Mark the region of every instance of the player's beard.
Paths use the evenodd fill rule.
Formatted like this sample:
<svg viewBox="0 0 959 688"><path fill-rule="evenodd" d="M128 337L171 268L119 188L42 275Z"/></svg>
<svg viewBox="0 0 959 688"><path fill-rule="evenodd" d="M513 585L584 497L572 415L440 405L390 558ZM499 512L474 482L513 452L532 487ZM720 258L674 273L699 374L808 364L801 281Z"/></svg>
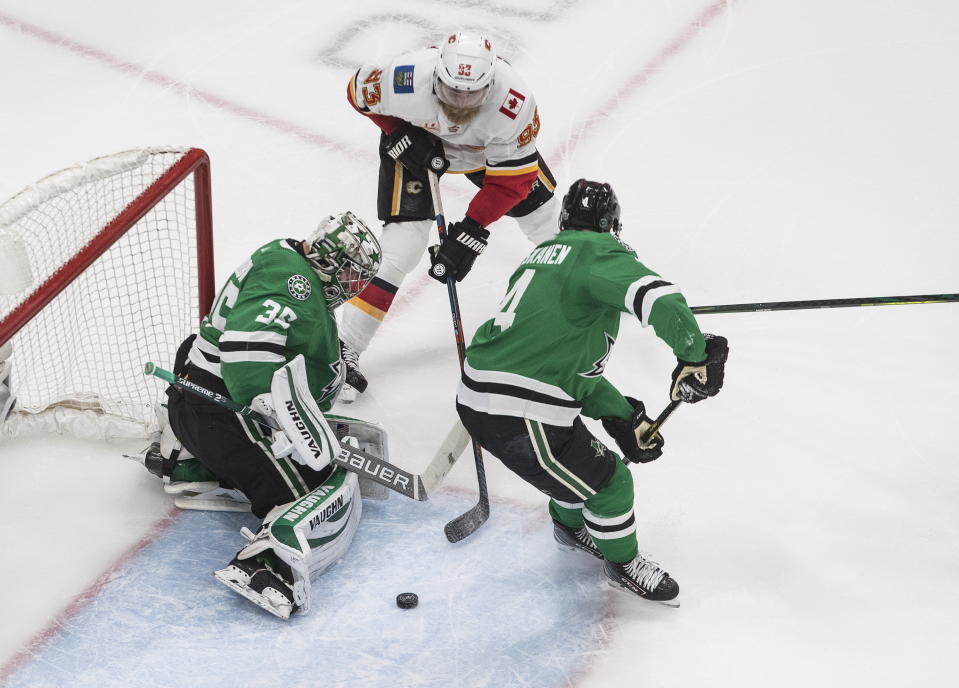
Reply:
<svg viewBox="0 0 959 688"><path fill-rule="evenodd" d="M476 116L480 109L479 107L471 108L459 108L451 106L440 100L439 103L444 114L447 119L454 124L459 125L468 125Z"/></svg>

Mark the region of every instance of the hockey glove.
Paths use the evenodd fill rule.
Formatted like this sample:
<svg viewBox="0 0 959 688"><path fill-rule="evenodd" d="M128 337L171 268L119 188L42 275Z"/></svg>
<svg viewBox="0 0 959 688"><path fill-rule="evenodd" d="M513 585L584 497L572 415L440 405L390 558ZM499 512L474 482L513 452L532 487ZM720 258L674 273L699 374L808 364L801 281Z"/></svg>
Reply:
<svg viewBox="0 0 959 688"><path fill-rule="evenodd" d="M602 424L607 433L614 439L627 460L636 463L645 463L653 461L661 456L664 443L662 436L658 433L651 438L643 439L653 422L646 414L644 404L640 401L627 396L627 400L633 407L633 413L628 420L613 417L601 419Z"/></svg>
<svg viewBox="0 0 959 688"><path fill-rule="evenodd" d="M405 167L415 173L425 175L426 171L432 171L439 177L449 168L450 162L446 158L442 142L435 136L422 129L411 124L405 124L387 138L383 145L384 152L391 158L398 161Z"/></svg>
<svg viewBox="0 0 959 688"><path fill-rule="evenodd" d="M444 283L451 277L460 282L470 271L476 259L486 248L489 231L467 216L460 222L451 224L448 228L447 233L441 244L429 247L431 266L429 275L438 281Z"/></svg>
<svg viewBox="0 0 959 688"><path fill-rule="evenodd" d="M679 360L672 374L671 400L695 403L709 397L715 396L722 388L724 379L724 368L728 355L728 343L725 337L704 333L706 344L706 360L696 363Z"/></svg>

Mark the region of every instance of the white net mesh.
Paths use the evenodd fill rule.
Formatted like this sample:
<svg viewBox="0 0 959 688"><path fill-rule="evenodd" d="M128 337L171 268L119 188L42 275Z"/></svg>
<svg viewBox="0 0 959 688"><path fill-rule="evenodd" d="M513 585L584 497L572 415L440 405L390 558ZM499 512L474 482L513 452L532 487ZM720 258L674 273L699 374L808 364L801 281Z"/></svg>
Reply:
<svg viewBox="0 0 959 688"><path fill-rule="evenodd" d="M199 322L196 222L193 180L189 177L178 184L47 305L14 336L10 386L17 400L17 414L7 425L7 433L43 412L64 416L64 409L80 410L83 417L103 417L109 427L116 427L117 419L139 425L145 434L155 422L155 411L165 385L142 374L143 362L150 360L169 370L179 344ZM187 149L145 149L106 156L47 177L0 206L0 248L9 247L0 263L0 272L7 274L7 286L0 289L0 323L22 304L50 287L45 283L142 194L160 194L148 188L187 153Z"/></svg>

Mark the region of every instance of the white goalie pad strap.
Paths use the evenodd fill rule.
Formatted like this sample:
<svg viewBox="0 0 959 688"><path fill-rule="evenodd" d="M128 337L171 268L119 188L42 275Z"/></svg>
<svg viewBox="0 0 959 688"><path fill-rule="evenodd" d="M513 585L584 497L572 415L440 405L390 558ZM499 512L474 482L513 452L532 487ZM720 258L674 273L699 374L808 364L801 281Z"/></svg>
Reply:
<svg viewBox="0 0 959 688"><path fill-rule="evenodd" d="M352 543L362 512L362 501L359 497L357 474L338 468L325 483L298 500L289 504L273 520L269 528L269 540L275 553L290 566L293 573L293 598L303 613L309 609L311 598L311 576L319 575L342 558Z"/></svg>
<svg viewBox="0 0 959 688"><path fill-rule="evenodd" d="M326 467L340 447L336 437L313 398L308 385L304 357L300 355L276 371L272 379L271 392L277 420L293 447L292 459L318 472Z"/></svg>
<svg viewBox="0 0 959 688"><path fill-rule="evenodd" d="M0 346L0 424L6 419L12 409L15 402L15 398L10 389L10 380L9 380L12 363L9 359L13 352L12 344L6 342Z"/></svg>

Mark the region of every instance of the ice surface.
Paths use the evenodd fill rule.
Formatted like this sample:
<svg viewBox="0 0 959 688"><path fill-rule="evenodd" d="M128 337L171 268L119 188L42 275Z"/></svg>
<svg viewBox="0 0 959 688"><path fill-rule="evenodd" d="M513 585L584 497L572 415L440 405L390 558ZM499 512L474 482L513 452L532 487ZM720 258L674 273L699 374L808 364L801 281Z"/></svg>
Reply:
<svg viewBox="0 0 959 688"><path fill-rule="evenodd" d="M170 507L152 476L117 455L128 447L22 439L0 445L0 512L8 529L0 576L0 681L62 685L127 676L164 655L168 671L193 668L206 685L237 685L239 672L222 677L210 662L300 667L299 685L321 685L324 673L348 664L337 685L367 685L394 676L396 685L431 685L429 662L445 649L447 685L626 686L949 686L955 681L959 564L953 529L959 518L959 453L951 433L959 400L955 360L959 304L701 317L701 326L730 338L726 386L719 398L677 412L665 428L665 457L634 469L641 543L682 585L682 608L653 611L605 591L595 567L552 551L539 495L489 458L493 516L475 537L453 547L442 539L441 523L473 503L471 460L463 457L436 503L371 505L350 558L318 585L341 581L342 619L309 635L310 618L284 626L215 583L208 573L237 547L234 517L185 515L163 530ZM343 91L354 65L437 39L457 25L487 26L535 92L543 125L538 142L562 189L581 175L611 181L623 204L624 237L648 265L682 287L690 304L957 292L959 116L959 5L944 0L904 3L818 0L472 2L261 3L250 0L143 3L0 0L0 198L74 162L138 146L173 143L203 146L212 156L217 271L221 280L255 247L277 236L305 235L322 215L347 208L375 218L375 130L345 103ZM395 461L413 471L425 465L452 419L456 364L445 291L425 276L425 260L403 286L377 340L361 361L371 390L349 413L385 423ZM664 406L672 357L650 332L625 321L606 374L616 385L656 410ZM466 333L493 312L511 269L530 249L510 219L493 225L490 246L459 291ZM448 585L497 589L510 603L474 609L456 595L440 600L409 578L410 570ZM457 220L474 190L464 179L443 180L446 215ZM163 585L177 582L207 601L186 622ZM392 601L407 588L421 594L418 609L400 613ZM143 615L124 597L137 586L150 590ZM147 634L158 646L127 642L116 628ZM389 549L412 547L419 556L402 566ZM360 640L389 648L359 656ZM239 629L232 643L222 644L223 626ZM212 531L190 549L200 523ZM383 592L357 583L383 579ZM524 667L554 667L532 678ZM360 565L376 549L376 566Z"/></svg>
<svg viewBox="0 0 959 688"><path fill-rule="evenodd" d="M469 505L466 497L447 495L425 505L395 495L385 502L366 502L363 521L348 558L314 582L314 607L308 615L282 622L214 581L210 572L225 565L244 541L238 532L241 524L255 529L259 521L250 515L188 511L116 574L111 581L5 684L11 687L56 686L297 686L323 685L404 686L515 686L560 685L576 672L585 658L603 651L608 624L608 598L616 593L603 583L600 563L587 555L557 550L543 508L499 502L491 524L462 546L448 546L442 532L443 522ZM414 610L401 610L394 604L397 592L416 591L421 601ZM653 618L670 610L651 607L646 613Z"/></svg>

